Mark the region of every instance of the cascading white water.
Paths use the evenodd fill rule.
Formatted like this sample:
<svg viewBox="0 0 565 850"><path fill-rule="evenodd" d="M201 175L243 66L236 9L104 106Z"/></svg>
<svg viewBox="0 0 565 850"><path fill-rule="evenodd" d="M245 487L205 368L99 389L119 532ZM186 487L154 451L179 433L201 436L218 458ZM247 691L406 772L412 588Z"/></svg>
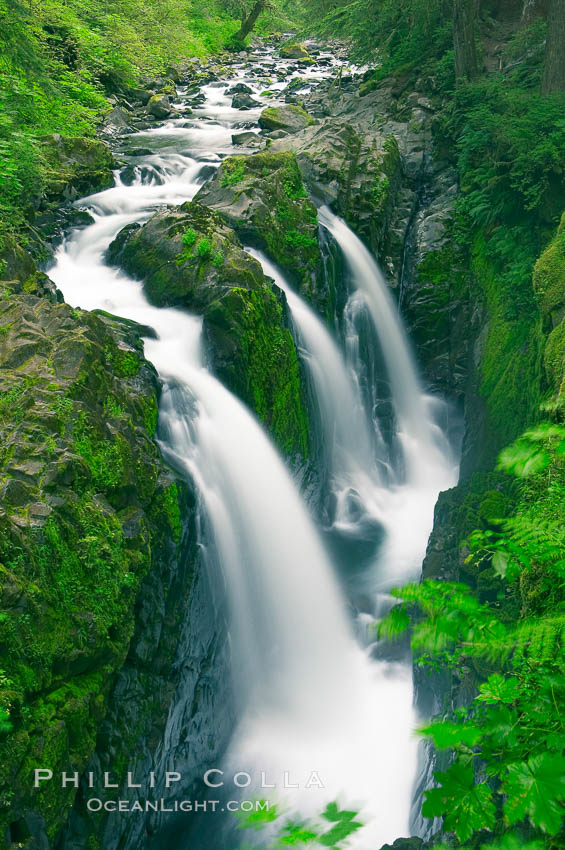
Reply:
<svg viewBox="0 0 565 850"><path fill-rule="evenodd" d="M123 186L92 197L91 208L108 212L60 248L52 276L71 304L89 308L100 307L154 328L160 339L146 341L146 353L163 378L184 388L195 416L188 421L183 410L165 408L162 412L176 464L185 468L200 490L229 589L234 617L236 667L251 695L228 759L233 769L268 773L272 781L280 783L286 770L303 783L311 771L317 771L326 787L292 794L292 806L312 814L342 794L347 801L359 802L370 823L362 841L386 841L406 832L415 757L410 672L398 665L370 664L354 641L330 565L303 504L283 464L253 416L201 365L199 320L175 310L153 308L146 302L140 285L104 264L103 255L110 241L135 212L124 213ZM138 204L142 193L134 192L133 204ZM109 211L113 204L120 212L112 215ZM154 200L150 190L145 203Z"/></svg>
<svg viewBox="0 0 565 850"><path fill-rule="evenodd" d="M348 367L335 341L322 321L301 297L291 287L282 273L262 252L247 248L246 250L260 262L264 271L285 293L302 352L314 386L324 436L323 441L328 468L332 476L331 487L336 497L335 523L350 522L349 499L353 491L356 499L360 499L366 512L377 520L383 517L383 484L387 474L386 450L376 422L370 423L363 404L356 373Z"/></svg>
<svg viewBox="0 0 565 850"><path fill-rule="evenodd" d="M396 413L398 428L398 436L403 446L409 480L424 483L427 477L434 476L437 468L444 465L449 449L442 431L433 421L429 401L422 391L410 351L410 347L397 309L378 264L363 243L344 222L326 207L319 209L319 222L327 228L341 249L351 274L351 281L355 290L354 297L361 293L380 342L391 386L393 403Z"/></svg>
<svg viewBox="0 0 565 850"><path fill-rule="evenodd" d="M326 802L339 799L350 807L358 804L368 825L351 846L363 850L408 834L408 818L418 750L413 735L412 681L410 666L370 660L354 639L330 563L306 509L286 469L256 420L203 366L200 344L200 320L177 311L150 307L139 284L104 263L104 252L125 224L146 220L159 205L189 200L197 191L202 166L217 166L221 154L232 152L231 134L240 116L220 87L206 87L208 101L188 122L176 120L133 138L157 151L143 163L152 166L129 187L122 184L84 200L96 222L73 235L59 250L51 275L70 303L87 309L100 308L155 328L159 339L146 341L146 353L172 391L164 393L161 418L168 456L196 483L226 581L233 617L234 665L247 701L226 760L226 770L266 773L278 786L285 771L301 784L315 770L326 786L322 789L278 790L292 810L308 814L320 812ZM386 587L418 569L431 525L431 517L446 459L436 465L435 477L424 486L386 486L374 455L379 433L373 432L363 409L357 379L344 362L336 345L315 314L278 278L285 290L315 379L327 440L336 445L331 454L338 490L361 489L364 502L386 519L389 535L379 562ZM400 327L390 333L390 343L400 363L392 382L400 424L421 451L426 452L428 433L412 408L425 409ZM357 247L336 219L324 214L349 261L370 287L367 256L362 255L362 267L354 266ZM388 328L378 324L384 349L389 341ZM380 308L367 291L371 314Z"/></svg>

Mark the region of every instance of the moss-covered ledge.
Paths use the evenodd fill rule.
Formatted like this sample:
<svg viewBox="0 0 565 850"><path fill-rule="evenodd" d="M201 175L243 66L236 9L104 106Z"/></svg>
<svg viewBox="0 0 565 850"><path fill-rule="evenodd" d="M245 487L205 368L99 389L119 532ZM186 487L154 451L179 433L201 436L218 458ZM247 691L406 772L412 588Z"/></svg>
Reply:
<svg viewBox="0 0 565 850"><path fill-rule="evenodd" d="M134 628L136 600L141 581L165 550L175 549L181 533L177 486L161 460L153 435L157 419L158 381L153 369L144 359L139 334L133 325L73 309L48 293L32 294L37 285L32 278L24 283L1 283L0 313L0 691L0 834L4 840L25 842L37 827L53 841L72 803L77 789L54 782L33 790L33 770L38 767L81 773L92 754L114 675L124 662Z"/></svg>
<svg viewBox="0 0 565 850"><path fill-rule="evenodd" d="M211 368L230 390L251 407L270 430L279 448L289 457L306 459L310 452L309 427L296 347L290 331L284 294L264 275L259 263L245 251L237 235L219 213L196 202L158 212L142 227L132 226L124 230L110 247L109 258L143 281L147 297L158 306L178 306L203 317L203 332Z"/></svg>
<svg viewBox="0 0 565 850"><path fill-rule="evenodd" d="M318 238L318 226L317 211L307 192L294 154L287 151L272 153L268 151L250 155L233 156L225 160L212 179L199 192L196 198L199 202L219 212L245 243L261 249L286 273L293 284L325 313L329 313L326 294L323 290L322 260Z"/></svg>
<svg viewBox="0 0 565 850"><path fill-rule="evenodd" d="M544 322L544 326L549 335L545 346L544 361L547 378L557 404L562 408L565 404L565 212L555 235L537 262L534 271L534 288Z"/></svg>

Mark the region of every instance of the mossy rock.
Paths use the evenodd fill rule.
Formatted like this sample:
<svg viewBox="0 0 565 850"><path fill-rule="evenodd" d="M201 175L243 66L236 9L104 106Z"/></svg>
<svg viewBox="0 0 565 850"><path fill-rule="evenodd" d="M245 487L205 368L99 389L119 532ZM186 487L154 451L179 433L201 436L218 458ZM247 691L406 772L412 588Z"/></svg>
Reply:
<svg viewBox="0 0 565 850"><path fill-rule="evenodd" d="M55 771L83 771L93 751L115 673L124 663L133 633L138 592L144 578L162 558L165 547L174 557L179 537L179 515L166 494L173 484L153 437L157 419L159 385L154 369L144 360L140 333L133 324L76 310L46 294L29 293L20 282L5 285L0 307L0 493L0 636L3 677L0 681L0 708L9 715L10 728L0 733L0 832L29 813L45 823L48 839L53 842L72 804L77 790L55 782L33 789L33 769L39 765Z"/></svg>
<svg viewBox="0 0 565 850"><path fill-rule="evenodd" d="M314 62L305 44L296 42L290 42L281 46L279 52L281 57L284 58L298 60L309 60Z"/></svg>
<svg viewBox="0 0 565 850"><path fill-rule="evenodd" d="M204 317L204 332L213 355L214 371L230 389L249 404L269 429L278 445L286 455L291 457L298 453L304 457L309 455L309 425L301 387L299 365L292 333L286 325L283 305L270 288L264 287L256 291L235 287L211 304Z"/></svg>
<svg viewBox="0 0 565 850"><path fill-rule="evenodd" d="M551 387L561 403L565 403L565 319L552 331L546 343L544 355L544 362L547 376Z"/></svg>
<svg viewBox="0 0 565 850"><path fill-rule="evenodd" d="M550 322L554 328L565 316L565 213L564 213L555 237L536 263L533 276L534 290L544 319Z"/></svg>
<svg viewBox="0 0 565 850"><path fill-rule="evenodd" d="M332 303L326 291L322 271L322 260L318 238L317 210L306 192L294 153L282 151L274 153L267 151L252 155L231 157L224 161L211 181L200 190L196 199L218 211L238 233L244 242L265 251L289 278L291 282L323 312L332 316Z"/></svg>
<svg viewBox="0 0 565 850"><path fill-rule="evenodd" d="M270 131L282 130L291 133L295 133L315 124L316 120L310 116L301 106L289 104L281 107L267 107L261 114L259 121L259 125L263 130Z"/></svg>
<svg viewBox="0 0 565 850"><path fill-rule="evenodd" d="M244 252L240 240L218 213L196 202L188 202L179 207L167 209L156 214L142 227L135 225L125 228L111 245L108 256L111 261L119 264L131 274L143 280L146 295L155 306L181 306L201 315L210 303L235 286L251 289L264 288L265 282L261 267L256 260Z"/></svg>
<svg viewBox="0 0 565 850"><path fill-rule="evenodd" d="M479 342L479 393L486 410L483 435L475 462L485 468L493 465L501 449L519 436L527 427L540 418L540 406L544 392L543 355L545 341L542 329L542 320L537 311L533 291L529 293L530 302L517 313L512 309L512 295L500 283L501 272L491 260L485 239L479 236L474 243L472 261L476 281L484 297L485 310L484 329Z"/></svg>
<svg viewBox="0 0 565 850"><path fill-rule="evenodd" d="M58 134L53 134L40 139L40 151L45 167L46 181L44 191L45 196L48 201L72 200L90 193L99 191L112 185L113 181L112 168L116 166L113 156L108 146L101 141L87 137L64 137Z"/></svg>
<svg viewBox="0 0 565 850"><path fill-rule="evenodd" d="M245 251L237 235L217 212L194 201L156 214L142 227L129 227L122 232L110 248L110 258L143 281L147 296L155 305L183 307L203 317L208 356L212 369L233 392L253 409L270 430L279 447L288 455L306 457L309 453L308 425L304 395L300 382L297 352L287 324L286 305L279 292L264 275L259 263Z"/></svg>
<svg viewBox="0 0 565 850"><path fill-rule="evenodd" d="M273 153L285 150L295 153L303 179L309 190L335 210L370 247L376 255L380 253L386 240L402 177L402 167L398 144L394 136L373 130L366 134L342 120L328 119L323 124L305 128L299 133L273 143L270 149Z"/></svg>

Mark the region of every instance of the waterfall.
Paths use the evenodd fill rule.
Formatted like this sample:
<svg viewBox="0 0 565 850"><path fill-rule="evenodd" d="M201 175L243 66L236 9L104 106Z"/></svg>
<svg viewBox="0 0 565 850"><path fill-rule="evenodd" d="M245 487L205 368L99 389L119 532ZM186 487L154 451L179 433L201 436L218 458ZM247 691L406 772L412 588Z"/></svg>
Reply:
<svg viewBox="0 0 565 850"><path fill-rule="evenodd" d="M239 699L239 722L221 769L253 775L248 795L272 796L261 790L260 775L265 773L291 814L316 815L332 800L359 808L367 825L350 847L365 850L409 834L409 811L417 758L410 664L376 659L354 639L353 618L337 582L336 568L354 570L355 564L337 563L329 555L288 470L255 417L205 368L201 347L201 319L176 310L151 307L140 283L107 266L103 258L111 241L126 224L145 221L160 206L192 199L197 191L203 170L215 168L223 155L232 152L231 135L241 117L221 87L206 86L207 103L186 121L173 120L129 139L128 143L149 145L153 151L126 186L117 173L115 187L83 200L95 222L72 235L59 249L51 275L69 303L88 309L100 308L156 329L157 338L145 340L146 357L154 363L165 386L159 411L162 448L171 463L194 483L198 494L206 565L217 572L214 585L224 584L230 609L233 668ZM358 373L318 317L262 256L263 267L284 288L319 407L331 484L336 499L335 526L356 526L355 500L387 530L384 542L374 557L366 597L418 573L429 533L437 492L454 476L415 373L401 323L374 260L350 230L326 209L320 217L341 247L351 272L356 297L363 299L378 334L385 356L408 473L405 481L391 470L378 422L364 406ZM191 850L231 850L235 841L222 839L221 817L198 834L189 836ZM167 747L177 734L178 706L171 706L166 734L157 748L163 763L174 769ZM349 325L347 350L352 353L359 347L353 320ZM303 787L312 770L318 774L324 787ZM285 772L300 789L281 787ZM362 621L372 622L373 608Z"/></svg>
<svg viewBox="0 0 565 850"><path fill-rule="evenodd" d="M389 471L385 445L376 421L370 421L363 403L357 374L347 364L336 342L322 321L313 310L294 290L279 269L259 250L245 249L261 263L265 273L285 292L302 356L305 361L314 391L321 424L325 462L330 475L330 487L335 496L334 524L343 525L351 523L361 503L365 512L376 519L382 518L384 487Z"/></svg>
<svg viewBox="0 0 565 850"><path fill-rule="evenodd" d="M349 270L354 291L350 301L362 298L374 327L381 346L391 387L392 398L397 420L397 436L402 445L409 480L424 483L429 475L435 476L437 469L443 467L449 450L442 431L433 420L431 413L431 401L422 391L406 335L398 311L382 273L369 251L343 220L334 215L326 206L319 210L319 221L332 235L342 252Z"/></svg>
<svg viewBox="0 0 565 850"><path fill-rule="evenodd" d="M411 672L407 666L371 661L355 641L333 568L290 474L254 416L204 368L200 342L201 320L177 310L154 308L146 301L141 284L105 264L105 250L120 229L130 221L146 218L153 204L155 187L117 186L88 200L96 221L60 247L51 275L71 304L92 309L98 307L154 328L159 338L145 340L147 358L153 362L166 385L160 413L167 455L196 484L223 574L232 613L233 663L241 703L245 706L224 766L227 772L248 771L257 779L264 771L293 811L314 815L335 798L359 805L366 823L359 849L407 834L412 784L416 769ZM320 775L325 788L286 790L279 788L286 772L303 784L312 770ZM185 185L186 195L195 191L195 184Z"/></svg>

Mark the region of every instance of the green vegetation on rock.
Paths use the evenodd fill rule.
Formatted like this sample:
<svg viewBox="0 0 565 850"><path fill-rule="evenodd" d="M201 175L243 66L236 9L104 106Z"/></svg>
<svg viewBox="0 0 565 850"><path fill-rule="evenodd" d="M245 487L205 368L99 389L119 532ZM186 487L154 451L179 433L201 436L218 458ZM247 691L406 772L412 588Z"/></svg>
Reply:
<svg viewBox="0 0 565 850"><path fill-rule="evenodd" d="M181 537L177 487L165 470L152 437L156 422L158 387L154 370L144 361L139 335L130 324L77 311L44 295L26 294L26 284L6 284L1 304L0 483L2 510L0 514L0 641L2 645L0 760L0 822L2 829L33 809L46 820L48 836L53 840L64 821L77 789L52 783L33 791L33 769L39 765L58 771L83 770L94 749L113 676L124 662L133 632L136 594L144 577L162 555L163 546L175 546Z"/></svg>
<svg viewBox="0 0 565 850"><path fill-rule="evenodd" d="M410 637L418 665L428 668L450 670L453 682L476 680L475 695L467 706L452 708L422 730L438 751L450 751L452 758L449 768L434 775L439 786L425 792L424 816L444 818L443 834L451 836L450 846L480 848L561 847L563 840L563 804L565 800L565 735L561 710L565 699L565 666L563 648L565 629L565 500L565 428L548 423L531 430L501 454L499 467L518 479L515 507L511 514L499 496L490 499L487 524L469 535L466 562L478 565L491 574L498 592L479 600L466 584L429 580L393 591L400 601L381 626L381 634L393 640L407 628L415 605L420 612ZM519 603L516 611L507 604L514 599Z"/></svg>
<svg viewBox="0 0 565 850"><path fill-rule="evenodd" d="M291 277L296 286L312 300L316 300L316 288L321 266L321 256L318 241L318 224L316 208L309 198L294 153L285 151L272 153L267 151L252 155L231 157L225 160L215 176L197 195L198 201L214 209L236 230L243 240L262 248L276 264Z"/></svg>
<svg viewBox="0 0 565 850"><path fill-rule="evenodd" d="M270 430L278 446L286 455L307 457L309 453L309 430L296 350L283 308L257 261L244 251L239 239L220 214L196 202L188 202L180 207L159 212L143 227L127 228L110 247L110 256L127 270L144 281L146 293L153 303L163 306L182 306L204 318L204 336L212 368L225 384L253 409ZM289 205L294 194L304 203L304 192L294 159L283 158L284 167L279 176ZM313 247L297 242L302 233L291 227L284 242L287 250L298 251L304 253ZM237 156L237 166L248 172L251 159Z"/></svg>
<svg viewBox="0 0 565 850"><path fill-rule="evenodd" d="M314 119L300 106L293 104L280 107L269 107L263 110L259 120L259 124L262 129L269 131L282 130L293 133L303 129L316 123Z"/></svg>

